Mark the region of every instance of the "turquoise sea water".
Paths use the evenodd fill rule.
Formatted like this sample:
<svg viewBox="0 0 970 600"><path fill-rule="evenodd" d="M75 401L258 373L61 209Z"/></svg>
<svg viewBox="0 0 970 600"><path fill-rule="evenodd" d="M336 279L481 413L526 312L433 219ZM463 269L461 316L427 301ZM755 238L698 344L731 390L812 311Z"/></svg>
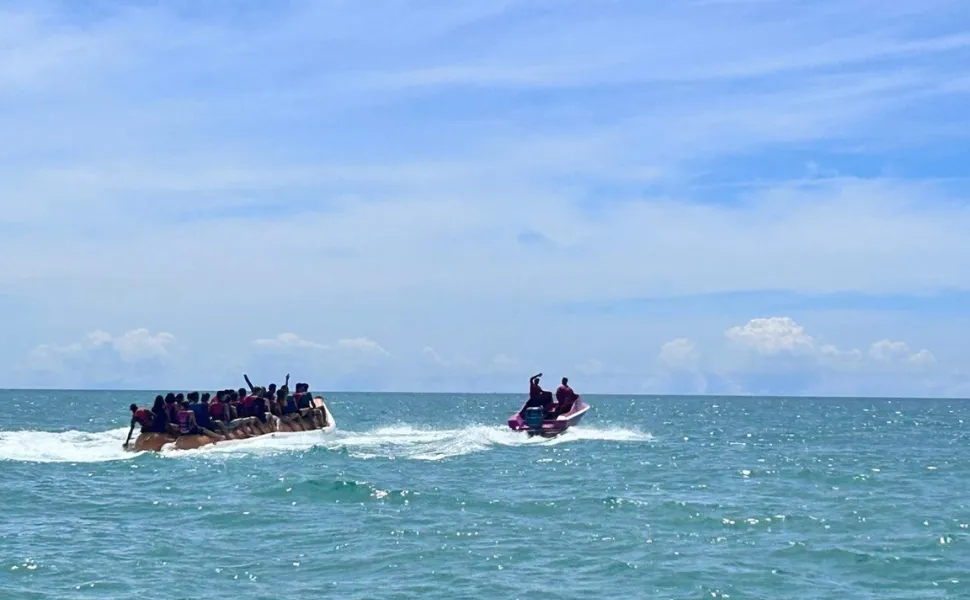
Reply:
<svg viewBox="0 0 970 600"><path fill-rule="evenodd" d="M493 395L328 394L339 431L287 434L185 452L132 455L121 451L130 401L149 403L151 393L6 391L0 399L0 598L233 598L534 598L970 598L970 402L935 400L631 397L585 397L593 407L583 424L555 440L530 440L503 427L521 397Z"/></svg>

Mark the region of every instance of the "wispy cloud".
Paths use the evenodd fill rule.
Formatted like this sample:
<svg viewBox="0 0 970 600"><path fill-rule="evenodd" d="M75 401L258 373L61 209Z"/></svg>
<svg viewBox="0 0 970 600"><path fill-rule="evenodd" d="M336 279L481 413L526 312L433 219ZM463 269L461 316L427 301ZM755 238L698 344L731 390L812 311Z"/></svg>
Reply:
<svg viewBox="0 0 970 600"><path fill-rule="evenodd" d="M421 387L422 377L499 388L539 362L567 371L578 365L605 389L639 389L664 341L688 338L699 356L708 356L705 338L758 316L740 305L672 308L662 317L623 308L630 298L775 293L858 298L851 306L798 305L791 318L836 329L849 312L862 329L837 346L868 349L873 340L900 340L931 353L938 364L957 369L967 313L952 306L944 312L930 301L905 312L869 310L891 295L958 293L970 289L970 213L962 154L970 145L965 65L970 56L967 6L959 1L727 2L460 3L384 0L358 5L339 2L245 3L232 9L200 3L130 4L14 3L0 10L0 178L0 233L2 323L16 341L0 353L6 364L22 364L32 347L53 340L68 346L89 331L167 330L191 351L204 354L216 338L226 350L166 374L198 380L220 362L241 366L285 349L279 331L322 345L349 386L356 375L338 339L362 352L393 382ZM676 385L715 390L713 375L693 373ZM564 304L601 307L597 312L558 310Z"/></svg>

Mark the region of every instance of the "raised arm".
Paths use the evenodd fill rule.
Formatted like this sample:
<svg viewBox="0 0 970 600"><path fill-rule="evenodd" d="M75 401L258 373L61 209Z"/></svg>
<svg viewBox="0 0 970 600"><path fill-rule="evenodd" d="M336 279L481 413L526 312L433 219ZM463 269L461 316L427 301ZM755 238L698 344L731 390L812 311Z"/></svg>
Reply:
<svg viewBox="0 0 970 600"><path fill-rule="evenodd" d="M247 374L244 374L244 378L246 383L250 389L251 393L255 391L255 389L249 378Z"/></svg>

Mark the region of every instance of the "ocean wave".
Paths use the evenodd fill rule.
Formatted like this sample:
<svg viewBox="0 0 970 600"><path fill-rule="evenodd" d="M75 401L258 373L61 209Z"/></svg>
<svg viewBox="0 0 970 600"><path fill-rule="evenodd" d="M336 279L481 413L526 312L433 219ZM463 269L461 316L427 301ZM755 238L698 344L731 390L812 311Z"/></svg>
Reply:
<svg viewBox="0 0 970 600"><path fill-rule="evenodd" d="M401 459L434 461L481 452L498 447L531 446L550 446L587 441L647 442L653 439L650 434L631 429L617 428L574 427L555 438L530 437L500 426L473 425L454 429L439 429L401 424L360 432L339 430L328 432L314 431L271 434L245 440L231 440L193 450L178 450L167 446L159 455L163 457L177 459L188 457L221 457L226 458L260 455L273 455L307 451L316 448L343 453L357 459ZM27 462L61 462L65 463L102 462L133 459L140 454L125 451L121 444L127 432L127 427L96 433L76 431L57 432L31 431L0 432L0 460Z"/></svg>

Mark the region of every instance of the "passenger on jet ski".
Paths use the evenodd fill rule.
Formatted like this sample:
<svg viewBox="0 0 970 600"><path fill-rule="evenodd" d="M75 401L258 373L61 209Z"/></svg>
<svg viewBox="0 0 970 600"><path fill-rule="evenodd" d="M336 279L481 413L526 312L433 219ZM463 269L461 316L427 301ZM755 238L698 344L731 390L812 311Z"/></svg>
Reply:
<svg viewBox="0 0 970 600"><path fill-rule="evenodd" d="M578 396L568 384L568 377L563 377L561 381L562 385L556 391L556 401L555 415L567 414L572 408Z"/></svg>

